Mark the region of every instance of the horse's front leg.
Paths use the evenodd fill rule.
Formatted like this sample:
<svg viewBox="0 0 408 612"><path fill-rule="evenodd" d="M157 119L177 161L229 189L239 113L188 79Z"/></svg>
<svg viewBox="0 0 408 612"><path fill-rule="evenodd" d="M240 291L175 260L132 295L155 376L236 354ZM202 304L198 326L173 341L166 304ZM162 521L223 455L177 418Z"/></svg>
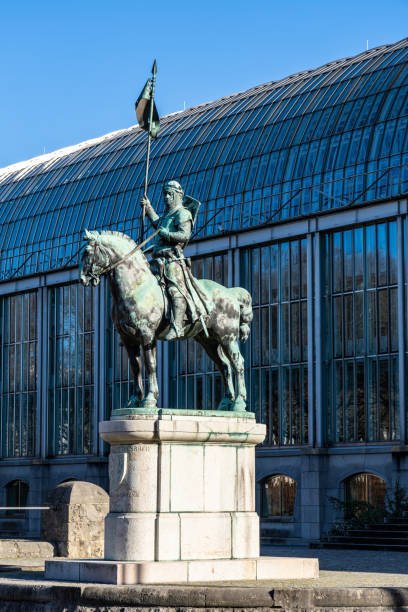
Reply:
<svg viewBox="0 0 408 612"><path fill-rule="evenodd" d="M129 403L132 404L139 405L144 397L144 390L142 374L142 364L140 348L140 344L131 344L127 343L125 339L121 338L128 354L130 367L134 378L135 386L135 395L130 399Z"/></svg>
<svg viewBox="0 0 408 612"><path fill-rule="evenodd" d="M154 341L143 346L144 361L147 378L147 393L143 402L142 403L142 407L151 408L156 408L159 395L159 391L157 379L157 344L155 340Z"/></svg>

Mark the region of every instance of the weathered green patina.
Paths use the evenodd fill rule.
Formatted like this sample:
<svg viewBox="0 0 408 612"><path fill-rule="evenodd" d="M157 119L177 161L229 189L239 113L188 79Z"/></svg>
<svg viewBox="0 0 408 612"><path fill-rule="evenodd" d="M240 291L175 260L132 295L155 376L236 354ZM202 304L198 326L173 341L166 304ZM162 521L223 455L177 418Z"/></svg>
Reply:
<svg viewBox="0 0 408 612"><path fill-rule="evenodd" d="M163 188L166 211L161 217L156 213L147 197L143 196L141 202L154 228L159 230L153 244L151 268L160 283L166 290L171 302L171 327L166 336L166 340L171 340L183 337L184 321L187 309L191 324L200 320L205 333L206 327L203 316L211 311L211 305L207 297L196 282L190 270L189 261L184 258L183 250L190 238L193 226L193 218L191 212L183 203L184 193L179 183L175 181L168 181Z"/></svg>
<svg viewBox="0 0 408 612"><path fill-rule="evenodd" d="M203 416L201 415L216 417L222 417L231 416L231 411L221 410L200 410L174 409L156 408L151 410L151 413L159 415L170 415L175 416L179 415L184 416ZM144 408L138 407L128 407L124 408L116 409L112 411L112 417L119 417L129 415L149 414L149 411ZM233 417L251 418L255 419L255 413L244 410L234 410Z"/></svg>
<svg viewBox="0 0 408 612"><path fill-rule="evenodd" d="M80 270L80 279L83 284L97 286L102 275L106 274L113 298L112 317L115 326L127 351L136 385L136 396L131 399L128 409L157 410L158 390L156 353L158 340L193 338L202 346L220 371L225 386L225 394L219 405L220 410L241 412L246 410L246 390L244 376L244 361L239 348L238 340L246 341L250 331L249 325L252 319L252 302L250 294L242 287L226 288L216 282L206 279L198 280L193 277L188 261L183 257L183 249L190 237L193 223L191 213L183 204L183 192L180 185L172 180L163 187L167 209L163 216L159 217L145 196L141 203L157 232L153 246L151 266L133 239L119 232L85 232L85 239L88 243L82 256ZM144 393L141 371L141 349L143 353L147 379L147 394ZM233 384L232 371L236 379L236 392Z"/></svg>

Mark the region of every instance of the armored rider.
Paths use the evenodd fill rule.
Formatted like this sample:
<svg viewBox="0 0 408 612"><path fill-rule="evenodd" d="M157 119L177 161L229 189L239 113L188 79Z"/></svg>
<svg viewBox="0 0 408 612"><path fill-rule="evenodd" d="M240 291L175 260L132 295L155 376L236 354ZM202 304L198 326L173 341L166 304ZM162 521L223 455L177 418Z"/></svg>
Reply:
<svg viewBox="0 0 408 612"><path fill-rule="evenodd" d="M152 271L156 276L166 287L171 301L172 311L172 325L166 336L166 341L183 337L184 321L188 306L193 324L202 314L198 300L191 295L191 273L184 258L183 249L190 238L193 226L193 221L191 213L183 204L184 193L180 184L174 180L164 183L163 191L166 208L165 213L159 217L146 196L142 196L141 203L154 228L159 230L154 240L152 254L153 258L150 264Z"/></svg>

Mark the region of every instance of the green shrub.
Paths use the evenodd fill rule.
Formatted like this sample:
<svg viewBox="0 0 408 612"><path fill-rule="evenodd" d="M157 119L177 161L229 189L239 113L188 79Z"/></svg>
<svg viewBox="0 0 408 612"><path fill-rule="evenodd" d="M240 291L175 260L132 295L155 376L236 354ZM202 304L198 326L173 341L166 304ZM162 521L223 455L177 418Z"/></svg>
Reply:
<svg viewBox="0 0 408 612"><path fill-rule="evenodd" d="M346 502L334 497L330 497L329 500L336 510L341 512L344 518L339 520L334 523L331 532L334 535L344 535L348 530L355 529L364 529L368 524L383 521L385 516L385 507L375 507L367 502L361 501L350 501Z"/></svg>
<svg viewBox="0 0 408 612"><path fill-rule="evenodd" d="M406 516L408 512L408 495L405 489L401 487L398 480L397 480L394 487L389 494L387 491L385 503L386 512L386 516L391 518L395 518L402 517Z"/></svg>
<svg viewBox="0 0 408 612"><path fill-rule="evenodd" d="M404 488L400 486L399 481L396 481L395 486L386 495L384 506L374 506L368 502L360 501L344 501L335 497L329 497L329 501L336 510L341 513L344 518L337 519L333 524L330 530L330 535L346 535L349 530L366 528L370 524L382 522L387 518L394 518L403 517L408 515L408 494Z"/></svg>

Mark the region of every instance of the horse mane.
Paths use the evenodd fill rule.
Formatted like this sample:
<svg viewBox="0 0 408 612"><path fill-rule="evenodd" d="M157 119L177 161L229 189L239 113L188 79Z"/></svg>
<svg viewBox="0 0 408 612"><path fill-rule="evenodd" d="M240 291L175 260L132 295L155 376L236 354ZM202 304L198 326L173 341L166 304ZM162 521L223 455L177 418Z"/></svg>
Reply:
<svg viewBox="0 0 408 612"><path fill-rule="evenodd" d="M128 235L118 231L108 230L103 230L99 232L95 230L91 231L85 230L85 240L89 241L94 240L100 242L103 237L109 238L118 238L124 240L128 242L130 246L134 247L138 244Z"/></svg>
<svg viewBox="0 0 408 612"><path fill-rule="evenodd" d="M137 243L128 235L118 231L110 230L103 230L99 232L95 230L91 231L85 230L84 239L88 241L95 241L101 243L103 238L107 238L108 246L112 241L108 239L119 239L123 240L129 244L130 250L138 245ZM147 262L146 257L140 249L140 253L145 261ZM109 245L112 246L112 244Z"/></svg>

